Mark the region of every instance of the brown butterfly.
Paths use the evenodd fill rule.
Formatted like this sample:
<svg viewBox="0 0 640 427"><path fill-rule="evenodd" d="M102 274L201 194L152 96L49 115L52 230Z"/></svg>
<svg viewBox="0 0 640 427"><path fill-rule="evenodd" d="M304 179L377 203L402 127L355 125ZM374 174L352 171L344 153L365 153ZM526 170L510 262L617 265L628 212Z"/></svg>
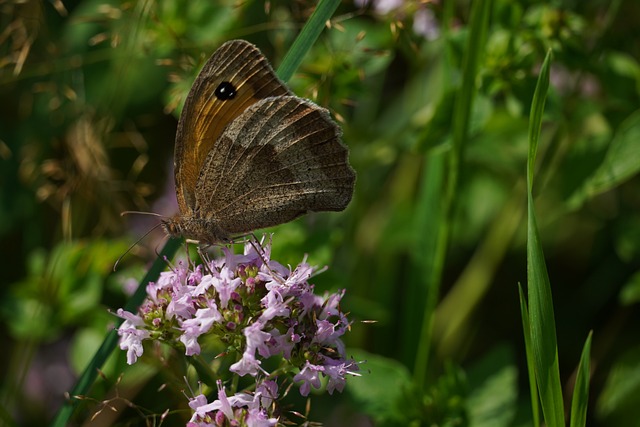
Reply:
<svg viewBox="0 0 640 427"><path fill-rule="evenodd" d="M181 236L206 244L226 242L235 236L245 235L255 230L288 222L310 211L342 211L351 201L356 175L348 162L348 149L341 141L341 130L326 110L307 100L297 97L278 79L268 61L254 45L242 40L235 40L223 44L209 59L196 79L188 95L178 125L175 148L175 183L180 214L161 222L165 232L173 237Z"/></svg>

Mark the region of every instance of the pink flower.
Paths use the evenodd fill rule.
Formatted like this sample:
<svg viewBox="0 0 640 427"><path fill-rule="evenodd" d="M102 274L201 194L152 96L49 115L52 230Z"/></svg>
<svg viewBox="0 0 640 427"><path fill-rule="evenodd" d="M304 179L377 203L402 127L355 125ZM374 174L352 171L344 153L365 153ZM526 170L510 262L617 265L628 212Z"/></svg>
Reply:
<svg viewBox="0 0 640 427"><path fill-rule="evenodd" d="M334 390L342 391L346 382L346 375L360 376L358 364L352 360L347 361L343 360L334 360L325 356L324 374L329 378L327 385L327 393L332 394Z"/></svg>
<svg viewBox="0 0 640 427"><path fill-rule="evenodd" d="M264 351L265 342L270 339L271 336L267 333L261 330L263 325L257 322L245 328L243 332L246 339L246 347L241 360L231 365L230 370L231 371L243 376L247 374L254 376L261 370L260 366L261 362L255 358L256 349L260 348Z"/></svg>
<svg viewBox="0 0 640 427"><path fill-rule="evenodd" d="M214 277L209 274L208 275L202 276L201 280L195 287L192 292L193 297L194 296L199 296L205 294L206 291L212 286L213 286L213 278Z"/></svg>
<svg viewBox="0 0 640 427"><path fill-rule="evenodd" d="M217 421L224 421L224 416L230 422L236 421L241 423L242 419L236 419L236 414L232 408L240 408L249 406L253 403L254 397L246 393L238 393L228 398L221 380L217 380L218 396L218 400L207 404L206 398L201 394L190 401L189 405L194 411L194 412L189 422L196 426L211 425L218 425ZM213 421L215 418L216 424L212 423L206 424L209 420Z"/></svg>
<svg viewBox="0 0 640 427"><path fill-rule="evenodd" d="M259 319L260 322L265 323L277 316L289 316L290 310L283 300L283 298L276 290L272 290L267 293L267 295L260 301L265 308Z"/></svg>
<svg viewBox="0 0 640 427"><path fill-rule="evenodd" d="M279 423L277 418L269 418L264 409L249 409L245 420L247 427L270 427L275 426Z"/></svg>
<svg viewBox="0 0 640 427"><path fill-rule="evenodd" d="M329 295L324 302L322 312L319 317L322 319L326 319L327 317L340 315L339 304L344 295L345 291L344 289L336 293Z"/></svg>
<svg viewBox="0 0 640 427"><path fill-rule="evenodd" d="M117 315L125 320L119 328L117 332L121 339L119 344L121 349L127 351L127 363L131 365L137 361L137 358L143 354L142 340L149 338L150 334L146 329L138 328L144 326L144 322L141 317L133 314L122 309L117 309Z"/></svg>
<svg viewBox="0 0 640 427"><path fill-rule="evenodd" d="M321 385L319 374L325 370L323 366L314 365L307 361L304 368L299 373L294 376L293 381L297 382L302 381L302 385L300 387L300 392L302 396L308 396L310 389L312 385L315 389L319 389Z"/></svg>
<svg viewBox="0 0 640 427"><path fill-rule="evenodd" d="M219 312L214 302L210 301L210 307L199 309L196 312L195 317L182 321L181 329L183 332L179 339L186 346L186 355L189 356L200 353L200 347L196 339L201 335L209 331L215 322L219 322L223 320L222 316Z"/></svg>
<svg viewBox="0 0 640 427"><path fill-rule="evenodd" d="M256 387L256 391L254 399L254 403L259 400L259 407L266 408L270 407L273 401L278 398L278 386L276 382L272 380L268 380L261 383Z"/></svg>
<svg viewBox="0 0 640 427"><path fill-rule="evenodd" d="M294 327L290 327L286 333L282 334L276 329L270 331L271 338L267 343L268 352L264 353L259 353L264 357L268 357L282 353L285 360L290 360L292 351L295 345L301 341L300 335L295 332Z"/></svg>
<svg viewBox="0 0 640 427"><path fill-rule="evenodd" d="M188 427L227 426L271 427L283 422L273 415L281 414L276 373L285 377L283 383L297 382L302 396L322 387L321 376L327 378L327 392L343 391L347 375L357 375L358 364L345 360L345 347L341 337L351 325L339 306L345 291L319 297L313 293L313 286L308 281L316 269L304 260L292 271L270 258L269 247L259 248L247 243L243 254L237 255L224 247L225 256L193 269L186 263L178 263L171 272L162 273L158 282L147 285L148 297L136 315L119 309L117 314L125 320L118 330L121 348L127 351L127 362L132 365L143 353L143 340L153 337L177 348L184 348L187 356L200 354L205 335L231 348L243 348L239 358L236 351L223 352L220 356L237 358L229 361L231 373L241 376L252 375L256 381L255 392L229 395L218 381L218 397L209 404L203 395L195 396L189 403L194 412ZM281 355L282 370L275 371L273 378L262 366L262 360ZM300 370L295 376L291 373L295 368ZM273 379L265 382L265 375Z"/></svg>
<svg viewBox="0 0 640 427"><path fill-rule="evenodd" d="M218 293L220 300L220 304L222 308L226 308L233 292L242 284L242 278L233 278L233 273L229 268L224 268L221 272L221 277L213 280L213 285Z"/></svg>

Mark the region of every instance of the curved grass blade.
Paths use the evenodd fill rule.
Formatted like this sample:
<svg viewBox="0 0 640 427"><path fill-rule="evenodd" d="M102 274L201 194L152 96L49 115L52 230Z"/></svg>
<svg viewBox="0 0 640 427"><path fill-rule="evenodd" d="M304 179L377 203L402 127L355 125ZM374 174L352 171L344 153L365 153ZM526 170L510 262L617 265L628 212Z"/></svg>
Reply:
<svg viewBox="0 0 640 427"><path fill-rule="evenodd" d="M518 286L521 314L523 326L523 330L528 373L532 412L533 426L540 426L540 413L538 394L535 371L535 366L531 341L531 329L527 304L521 284L519 282Z"/></svg>
<svg viewBox="0 0 640 427"><path fill-rule="evenodd" d="M589 392L590 366L590 350L592 338L592 332L590 332L583 348L580 361L577 372L576 380L574 388L571 409L571 414L570 427L584 427L586 424L586 418L588 402Z"/></svg>
<svg viewBox="0 0 640 427"><path fill-rule="evenodd" d="M527 173L527 183L528 191L532 193L533 181L533 176L535 168L535 162L540 134L543 113L549 85L549 79L551 55L551 51L549 49L542 66L532 101L530 116L528 136L529 142Z"/></svg>
<svg viewBox="0 0 640 427"><path fill-rule="evenodd" d="M532 194L534 166L541 127L542 118L549 82L549 72L551 56L550 50L544 60L534 95L531 111L529 131L529 145L527 174L528 188L527 194L528 206L527 237L527 270L529 313L534 364L536 372L536 379L545 421L549 427L559 427L564 425L564 412L559 372L559 366L552 297L549 279L538 231Z"/></svg>
<svg viewBox="0 0 640 427"><path fill-rule="evenodd" d="M277 71L278 76L284 81L288 81L293 75L299 66L306 53L315 42L324 28L326 23L331 17L340 3L340 0L321 0L312 14L284 57Z"/></svg>

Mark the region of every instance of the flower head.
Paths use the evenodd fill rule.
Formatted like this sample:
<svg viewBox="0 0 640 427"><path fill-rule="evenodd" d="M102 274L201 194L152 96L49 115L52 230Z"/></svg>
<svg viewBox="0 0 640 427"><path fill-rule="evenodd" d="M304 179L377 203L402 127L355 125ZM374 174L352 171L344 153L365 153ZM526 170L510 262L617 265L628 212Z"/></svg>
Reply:
<svg viewBox="0 0 640 427"><path fill-rule="evenodd" d="M357 375L358 363L346 359L342 335L350 328L350 322L339 306L345 291L319 296L308 281L316 270L306 262L306 256L293 271L270 258L270 246L247 244L242 254L234 254L224 247L224 257L190 269L187 263L180 263L170 271L162 273L158 281L147 285L148 296L137 314L120 310L116 313L125 320L118 330L121 348L127 351L128 364L135 363L143 353L143 340L161 340L181 350L188 356L200 355L205 342L225 346L221 354L236 358L230 362L229 373L255 377L256 385L254 393L236 393L229 396L221 381L217 383L218 399L209 403L202 394L189 401L193 412L189 427L227 425L270 426L277 425L278 417L274 416L278 398L277 378L271 378L261 363L267 358L282 357L283 372L299 372L292 379L299 384L299 392L306 397L312 388L321 389L322 377L327 377L327 392L343 391L347 375Z"/></svg>
<svg viewBox="0 0 640 427"><path fill-rule="evenodd" d="M256 392L252 395L248 393L237 393L228 397L221 380L217 380L218 399L208 404L205 395L199 395L189 401L189 405L194 412L186 427L229 425L242 425L260 427L269 427L277 425L278 419L274 417L270 417L268 408L271 400L267 400L269 405L264 405L263 393L265 389L276 393L272 398L277 398L277 387L273 388L272 381L267 381L256 386Z"/></svg>

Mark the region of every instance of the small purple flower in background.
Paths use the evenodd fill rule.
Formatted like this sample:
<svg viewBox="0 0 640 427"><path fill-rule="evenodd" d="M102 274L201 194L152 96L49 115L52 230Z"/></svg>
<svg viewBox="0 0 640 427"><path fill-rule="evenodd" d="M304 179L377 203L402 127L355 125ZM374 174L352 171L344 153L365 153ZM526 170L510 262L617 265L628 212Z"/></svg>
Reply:
<svg viewBox="0 0 640 427"><path fill-rule="evenodd" d="M372 9L374 13L381 16L398 20L403 20L409 17L413 17L413 23L412 28L414 33L421 36L430 41L437 39L440 35L440 26L436 16L432 9L427 6L429 3L434 4L440 3L438 1L428 0L354 0L354 4L358 7L363 8L371 5Z"/></svg>
<svg viewBox="0 0 640 427"><path fill-rule="evenodd" d="M270 247L247 243L242 254L236 255L224 247L224 257L190 269L187 263L180 263L171 271L162 273L157 283L149 283L146 288L148 295L137 315L120 310L116 313L125 320L118 330L121 350L127 350L127 362L132 365L143 353L143 340L160 340L191 356L202 354L201 344L213 341L227 346L228 350L221 355L233 359L228 372L215 372L216 377L229 379L233 374L241 376L249 375L255 378L254 393L238 393L228 396L220 379L217 383L218 399L209 403L204 395L195 396L189 403L194 412L188 426L240 425L253 426L274 426L279 422L278 397L278 380L298 383L300 393L306 397L312 389L320 389L325 378L328 392L343 391L347 375L358 376L359 364L347 357L341 336L349 329L350 322L338 306L345 291L323 296L315 295L313 286L307 282L316 269L306 262L306 257L293 271L270 259ZM262 365L264 360L275 356L283 358L276 373L269 373Z"/></svg>
<svg viewBox="0 0 640 427"><path fill-rule="evenodd" d="M414 15L413 26L413 30L416 34L421 35L427 40L432 41L440 37L440 26L436 16L432 9L424 7L417 10Z"/></svg>

